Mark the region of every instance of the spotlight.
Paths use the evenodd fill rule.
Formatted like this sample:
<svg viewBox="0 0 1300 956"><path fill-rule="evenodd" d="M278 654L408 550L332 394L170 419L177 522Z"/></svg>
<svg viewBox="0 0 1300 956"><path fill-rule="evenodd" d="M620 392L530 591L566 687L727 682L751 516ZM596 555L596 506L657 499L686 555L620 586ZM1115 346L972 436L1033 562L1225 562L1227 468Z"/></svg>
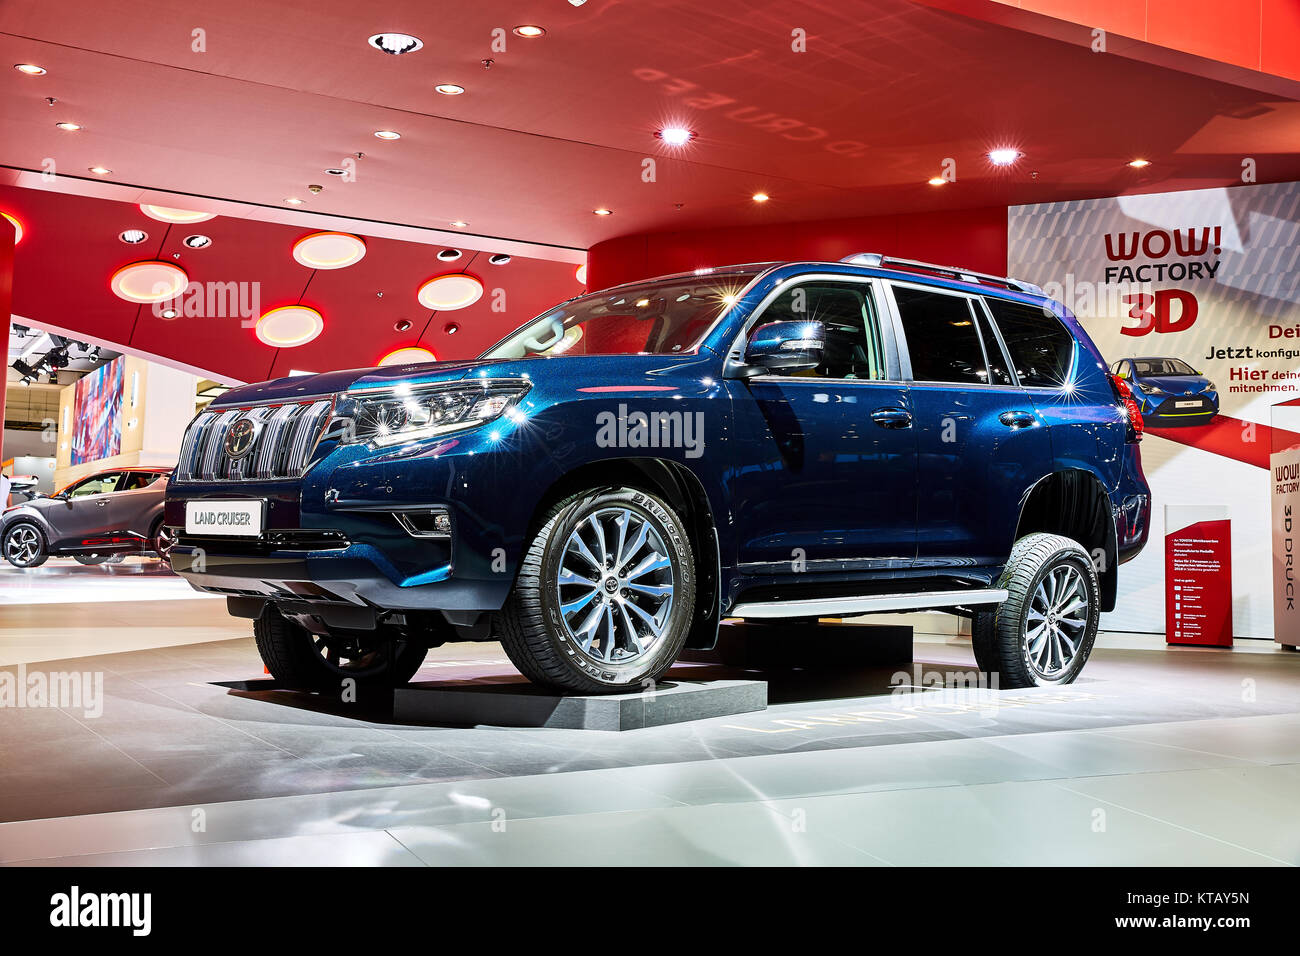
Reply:
<svg viewBox="0 0 1300 956"><path fill-rule="evenodd" d="M96 175L103 176L111 175L112 170L106 167L96 165L88 168L88 171Z"/></svg>
<svg viewBox="0 0 1300 956"><path fill-rule="evenodd" d="M1132 160L1128 164L1129 166L1135 168L1143 168L1151 165L1150 161L1140 158Z"/></svg>
<svg viewBox="0 0 1300 956"><path fill-rule="evenodd" d="M593 214L600 216L608 216L613 214L611 210L607 208L601 207L593 210Z"/></svg>
<svg viewBox="0 0 1300 956"><path fill-rule="evenodd" d="M148 234L142 230L136 229L128 229L120 233L118 238L123 242L129 244L139 244L145 242L148 238Z"/></svg>
<svg viewBox="0 0 1300 956"><path fill-rule="evenodd" d="M513 28L513 31L516 35L527 38L537 38L545 35L547 31L543 28L535 25L521 25Z"/></svg>
<svg viewBox="0 0 1300 956"><path fill-rule="evenodd" d="M56 127L62 130L71 132L78 131L82 129L81 125L71 122L61 122L56 123Z"/></svg>
<svg viewBox="0 0 1300 956"><path fill-rule="evenodd" d="M511 260L511 256L507 254L494 254L488 258L489 264L496 265L503 265L509 263Z"/></svg>
<svg viewBox="0 0 1300 956"><path fill-rule="evenodd" d="M379 130L374 132L374 136L383 140L388 140L393 141L401 138L401 134L398 132L390 130Z"/></svg>
<svg viewBox="0 0 1300 956"><path fill-rule="evenodd" d="M14 64L15 69L24 74L34 76L45 75L47 70L34 64L23 64Z"/></svg>
<svg viewBox="0 0 1300 956"><path fill-rule="evenodd" d="M435 86L435 91L441 94L453 96L462 94L466 91L464 87L456 84L446 83Z"/></svg>
<svg viewBox="0 0 1300 956"><path fill-rule="evenodd" d="M937 176L929 179L927 184L934 186L941 186L945 184L946 180L941 177Z"/></svg>
<svg viewBox="0 0 1300 956"><path fill-rule="evenodd" d="M1008 147L990 150L987 155L990 162L996 166L1009 166L1015 163L1022 155L1018 149Z"/></svg>
<svg viewBox="0 0 1300 956"><path fill-rule="evenodd" d="M751 197L754 202L759 203L767 202L771 197L767 194L762 192L758 192Z"/></svg>
<svg viewBox="0 0 1300 956"><path fill-rule="evenodd" d="M450 221L450 225L457 228L464 228L468 226L467 222L459 220Z"/></svg>
<svg viewBox="0 0 1300 956"><path fill-rule="evenodd" d="M188 236L183 239L183 244L190 249L204 249L212 244L211 238L205 235L196 234Z"/></svg>
<svg viewBox="0 0 1300 956"><path fill-rule="evenodd" d="M666 127L657 131L655 135L666 144L672 146L684 146L696 136L692 130L682 127Z"/></svg>

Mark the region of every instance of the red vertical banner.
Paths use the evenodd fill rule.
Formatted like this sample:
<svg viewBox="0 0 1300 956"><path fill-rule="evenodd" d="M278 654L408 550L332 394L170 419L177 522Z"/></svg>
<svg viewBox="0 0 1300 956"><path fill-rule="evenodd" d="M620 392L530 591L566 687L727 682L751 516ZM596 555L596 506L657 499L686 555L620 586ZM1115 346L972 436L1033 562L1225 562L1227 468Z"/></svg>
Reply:
<svg viewBox="0 0 1300 956"><path fill-rule="evenodd" d="M1233 642L1232 605L1231 542L1230 521L1226 518L1195 521L1181 526L1168 515L1176 511L1204 511L1213 509L1168 506L1166 527L1172 529L1165 535L1166 644L1229 647Z"/></svg>

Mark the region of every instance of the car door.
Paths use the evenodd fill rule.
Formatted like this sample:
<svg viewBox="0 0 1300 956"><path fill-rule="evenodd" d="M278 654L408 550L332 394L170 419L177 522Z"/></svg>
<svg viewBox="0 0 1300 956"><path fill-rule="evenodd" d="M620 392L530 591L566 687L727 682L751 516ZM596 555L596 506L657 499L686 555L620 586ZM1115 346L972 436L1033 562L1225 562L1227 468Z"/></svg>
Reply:
<svg viewBox="0 0 1300 956"><path fill-rule="evenodd" d="M768 373L744 380L730 380L739 452L733 484L739 567L745 573L857 572L910 566L915 553L916 474L915 445L908 388L899 378L897 356L888 323L881 321L879 281L842 275L803 277L778 289L747 324L746 334L771 321L816 319L827 328L823 363L815 370L786 374Z"/></svg>
<svg viewBox="0 0 1300 956"><path fill-rule="evenodd" d="M1036 480L1051 471L1052 455L1047 429L1028 394L1016 384L1003 350L976 296L920 284L889 282L889 303L898 328L900 358L910 379L917 457L917 567L937 568L970 565L996 565L1005 562L1013 540L1023 495Z"/></svg>
<svg viewBox="0 0 1300 956"><path fill-rule="evenodd" d="M110 472L89 476L67 489L67 500L55 499L45 514L61 540L82 538L103 533L111 530L110 501L123 476L124 472Z"/></svg>
<svg viewBox="0 0 1300 956"><path fill-rule="evenodd" d="M110 496L109 515L113 531L136 533L142 537L148 535L150 523L156 506L160 504L162 499L160 488L154 486L161 476L154 472L130 472Z"/></svg>

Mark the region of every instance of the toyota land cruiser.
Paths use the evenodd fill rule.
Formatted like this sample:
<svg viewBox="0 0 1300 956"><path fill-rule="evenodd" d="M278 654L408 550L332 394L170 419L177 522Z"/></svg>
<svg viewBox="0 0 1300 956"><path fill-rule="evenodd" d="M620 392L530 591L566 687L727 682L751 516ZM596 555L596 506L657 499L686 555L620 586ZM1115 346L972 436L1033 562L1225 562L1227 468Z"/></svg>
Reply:
<svg viewBox="0 0 1300 956"><path fill-rule="evenodd" d="M976 663L1007 687L1069 683L1092 651L1100 612L1115 606L1119 566L1145 546L1151 503L1139 456L1142 422L1136 403L1070 312L1027 282L866 253L842 261L735 265L637 282L573 298L522 326L474 360L331 372L233 388L191 422L167 493L166 522L175 532L172 566L198 590L227 595L230 613L253 619L257 646L272 676L290 685L323 690L345 679L385 684L410 680L431 647L456 640L497 640L527 678L575 693L635 688L662 676L684 648L711 648L723 617L771 620L935 608L971 618Z"/></svg>

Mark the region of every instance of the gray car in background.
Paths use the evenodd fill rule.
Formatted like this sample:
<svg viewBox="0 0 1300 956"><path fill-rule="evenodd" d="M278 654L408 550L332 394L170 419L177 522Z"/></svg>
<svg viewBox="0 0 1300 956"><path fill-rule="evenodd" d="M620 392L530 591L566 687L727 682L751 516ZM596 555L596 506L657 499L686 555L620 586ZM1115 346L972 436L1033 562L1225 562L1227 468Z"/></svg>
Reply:
<svg viewBox="0 0 1300 956"><path fill-rule="evenodd" d="M174 539L162 520L164 495L171 469L158 467L132 467L107 470L82 478L52 497L40 497L5 510L0 518L0 553L16 568L40 567L50 556L69 556L86 565L121 561L127 554L149 554L166 559Z"/></svg>

